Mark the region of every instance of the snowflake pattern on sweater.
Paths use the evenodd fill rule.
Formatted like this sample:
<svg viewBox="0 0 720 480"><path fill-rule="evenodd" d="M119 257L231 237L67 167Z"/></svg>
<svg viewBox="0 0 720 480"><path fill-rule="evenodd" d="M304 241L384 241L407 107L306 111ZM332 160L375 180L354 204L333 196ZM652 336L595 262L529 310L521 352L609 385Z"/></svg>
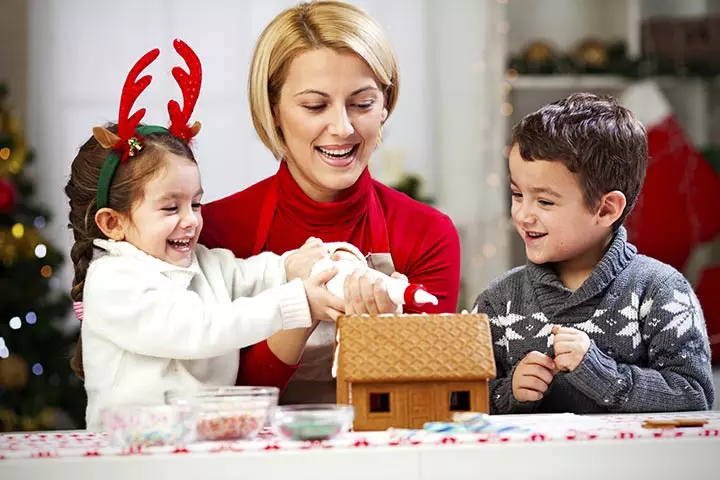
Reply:
<svg viewBox="0 0 720 480"><path fill-rule="evenodd" d="M491 381L491 413L565 412L588 413L702 410L712 408L714 393L707 332L702 311L692 288L683 276L671 267L651 258L638 254L634 246L628 243L625 228L620 228L604 257L577 291L566 289L550 266L530 264L508 271L479 295L473 310L489 315L498 378ZM556 324L584 331L591 339L590 349L574 372L558 372L542 400L535 402L519 402L513 397L511 381L515 365L532 350L554 357L552 329Z"/></svg>

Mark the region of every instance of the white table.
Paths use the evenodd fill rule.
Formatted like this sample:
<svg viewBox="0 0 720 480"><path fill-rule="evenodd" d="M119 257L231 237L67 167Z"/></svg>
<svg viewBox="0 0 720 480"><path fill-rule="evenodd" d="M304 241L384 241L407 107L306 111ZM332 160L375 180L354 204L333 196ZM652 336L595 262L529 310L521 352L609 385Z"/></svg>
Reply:
<svg viewBox="0 0 720 480"><path fill-rule="evenodd" d="M422 434L418 437L394 439L388 432L352 433L337 441L311 445L284 443L271 438L250 442L202 445L202 451L183 453L159 452L119 455L111 450L98 456L82 457L78 450L66 455L60 450L46 450L55 458L10 458L24 456L28 450L4 451L0 435L0 454L7 457L0 461L0 479L68 479L137 480L146 478L175 480L194 479L237 479L250 478L294 480L343 479L508 479L645 478L720 479L720 412L675 415L709 418L711 423L700 429L649 430L640 428L641 416L574 417L545 415L493 418L532 427L527 433L506 435L468 435ZM35 453L41 453L43 447L37 447Z"/></svg>

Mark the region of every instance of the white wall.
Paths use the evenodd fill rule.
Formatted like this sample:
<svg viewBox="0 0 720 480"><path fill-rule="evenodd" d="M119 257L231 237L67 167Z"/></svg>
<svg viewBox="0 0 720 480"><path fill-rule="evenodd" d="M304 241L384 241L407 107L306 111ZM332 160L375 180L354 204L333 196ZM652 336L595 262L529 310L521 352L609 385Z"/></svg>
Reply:
<svg viewBox="0 0 720 480"><path fill-rule="evenodd" d="M298 2L291 0L208 0L201 2L186 0L124 0L122 4L109 0L29 0L29 68L28 141L36 149L40 173L38 180L40 200L52 207L56 217L47 231L60 247L69 252L71 237L66 228L66 201L63 191L71 162L79 146L90 136L92 126L116 120L120 91L129 68L143 53L157 46L161 48L161 56L147 71L153 75L153 82L136 104L147 107L146 122L167 124L166 102L171 98L180 98L180 92L168 71L181 60L172 49L172 38L181 37L197 52L203 63L203 87L193 118L203 122L203 130L197 141L196 151L202 171L207 200L215 199L237 191L273 173L278 165L258 139L252 127L247 100L247 75L254 42L266 24L283 9ZM423 175L431 194L435 186L432 161L433 143L430 93L428 89L425 2L412 0L359 0L351 2L367 10L385 29L398 55L401 67L401 90L398 107L387 124L383 146L375 157L399 159L406 169ZM60 279L69 285L71 275L67 267ZM383 168L373 168L382 177Z"/></svg>
<svg viewBox="0 0 720 480"><path fill-rule="evenodd" d="M12 108L14 114L20 123L24 126L26 108L28 48L27 41L27 22L28 10L26 0L1 0L0 5L0 19L13 19L9 21L0 22L0 77L0 83L5 83L9 90L9 96L7 100L7 105Z"/></svg>

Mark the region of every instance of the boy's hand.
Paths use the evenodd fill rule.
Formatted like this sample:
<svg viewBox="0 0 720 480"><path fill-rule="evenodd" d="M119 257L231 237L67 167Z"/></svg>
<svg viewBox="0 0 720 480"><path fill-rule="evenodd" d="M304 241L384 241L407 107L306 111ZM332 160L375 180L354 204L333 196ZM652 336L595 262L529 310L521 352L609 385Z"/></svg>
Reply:
<svg viewBox="0 0 720 480"><path fill-rule="evenodd" d="M312 278L304 279L303 281L313 324L318 321L336 321L339 315L344 314L344 303L342 299L329 292L325 284L332 279L339 271L334 267L320 272Z"/></svg>
<svg viewBox="0 0 720 480"><path fill-rule="evenodd" d="M541 400L552 381L555 371L555 366L553 360L548 356L537 351L532 351L525 356L520 362L515 369L512 378L512 393L516 400L520 402L528 402Z"/></svg>
<svg viewBox="0 0 720 480"><path fill-rule="evenodd" d="M586 333L580 330L572 328L555 326L552 330L554 337L555 364L559 370L571 372L581 363L590 346L590 338Z"/></svg>
<svg viewBox="0 0 720 480"><path fill-rule="evenodd" d="M306 241L300 248L286 257L285 262L286 277L288 282L297 278L305 279L309 278L312 268L316 261L328 255L328 250L320 239L309 237Z"/></svg>

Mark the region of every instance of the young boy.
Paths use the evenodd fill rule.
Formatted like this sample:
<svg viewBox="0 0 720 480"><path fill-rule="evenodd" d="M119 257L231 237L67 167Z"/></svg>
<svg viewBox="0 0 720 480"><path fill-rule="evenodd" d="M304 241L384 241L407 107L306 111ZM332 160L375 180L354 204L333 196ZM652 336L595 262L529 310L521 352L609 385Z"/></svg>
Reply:
<svg viewBox="0 0 720 480"><path fill-rule="evenodd" d="M671 267L641 254L628 242L623 223L640 193L648 163L647 133L634 115L611 98L589 94L575 94L530 114L514 127L509 163L513 221L524 242L528 259L527 265L513 269L494 281L476 300L475 310L489 315L498 377L490 383L490 413L570 412L583 413L704 410L712 408L714 397L708 340L703 315L693 290L683 276Z"/></svg>

